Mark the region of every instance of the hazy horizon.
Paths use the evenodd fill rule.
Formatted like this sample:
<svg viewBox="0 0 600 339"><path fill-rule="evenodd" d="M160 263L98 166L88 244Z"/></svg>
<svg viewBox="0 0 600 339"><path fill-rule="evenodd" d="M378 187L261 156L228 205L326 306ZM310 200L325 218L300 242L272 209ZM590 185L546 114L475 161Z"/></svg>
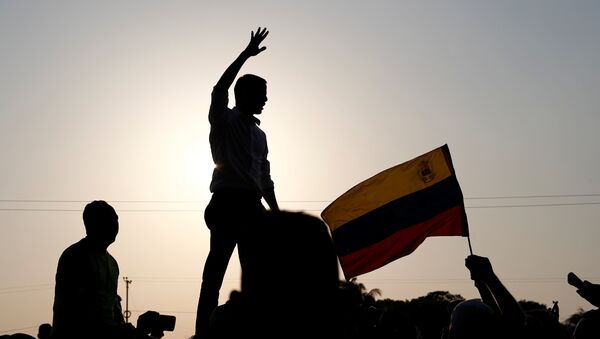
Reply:
<svg viewBox="0 0 600 339"><path fill-rule="evenodd" d="M0 154L0 222L2 283L0 287L0 334L20 328L33 335L40 323L51 322L54 278L57 260L65 248L85 236L80 213L87 202L98 199L111 203L119 213L121 229L116 242L108 248L120 264L119 294L125 296L124 276L131 278L130 303L133 323L139 314L149 309L178 316L176 330L163 338L186 338L192 335L203 264L208 251L209 232L203 220L212 168L208 138L208 109L212 85L248 42L252 29L267 27L266 51L248 61L240 73L256 73L268 80L268 101L260 120L268 138L272 175L281 208L318 215L330 202L360 181L447 143L465 199L474 254L490 257L496 272L516 298L550 304L558 299L562 320L580 309L592 309L565 280L571 270L583 278L600 284L598 240L600 236L600 156L600 111L600 42L600 3L589 1L453 1L301 1L71 1L61 0L52 2L0 1ZM357 279L369 289L380 288L385 298L405 300L441 289L468 298L478 296L463 262L469 251L465 237L428 238L414 253ZM234 252L221 294L221 303L239 286L239 262Z"/></svg>

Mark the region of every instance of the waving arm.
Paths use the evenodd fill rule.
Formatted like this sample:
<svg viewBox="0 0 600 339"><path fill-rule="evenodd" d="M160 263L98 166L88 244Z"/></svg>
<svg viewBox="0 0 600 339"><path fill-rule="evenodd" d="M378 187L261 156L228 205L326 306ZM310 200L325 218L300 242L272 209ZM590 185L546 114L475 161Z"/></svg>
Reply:
<svg viewBox="0 0 600 339"><path fill-rule="evenodd" d="M256 32L252 31L250 41L245 49L241 53L225 71L215 86L217 88L224 90L228 90L231 86L244 63L251 57L255 56L266 50L266 46L259 46L269 33L266 28L259 27Z"/></svg>

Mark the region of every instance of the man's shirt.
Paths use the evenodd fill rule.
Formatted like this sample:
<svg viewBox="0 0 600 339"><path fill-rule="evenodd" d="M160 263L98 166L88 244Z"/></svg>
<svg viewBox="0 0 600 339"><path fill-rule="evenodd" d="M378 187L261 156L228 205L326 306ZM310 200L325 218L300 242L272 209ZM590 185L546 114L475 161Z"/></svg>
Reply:
<svg viewBox="0 0 600 339"><path fill-rule="evenodd" d="M94 245L87 237L65 249L59 260L56 275L55 296L53 310L53 331L55 338L81 338L89 336L90 331L97 331L117 324L115 317L115 309L119 304L119 298L117 292L119 269L117 262L105 249L101 249Z"/></svg>
<svg viewBox="0 0 600 339"><path fill-rule="evenodd" d="M273 188L273 182L270 175L270 164L267 158L268 151L266 135L258 126L259 120L252 116L244 113L236 108L228 109L228 91L214 87L212 94L212 99L209 111L209 120L211 127L209 138L213 160L215 164L210 188L211 192L227 189L244 189L253 190L261 193L266 190Z"/></svg>

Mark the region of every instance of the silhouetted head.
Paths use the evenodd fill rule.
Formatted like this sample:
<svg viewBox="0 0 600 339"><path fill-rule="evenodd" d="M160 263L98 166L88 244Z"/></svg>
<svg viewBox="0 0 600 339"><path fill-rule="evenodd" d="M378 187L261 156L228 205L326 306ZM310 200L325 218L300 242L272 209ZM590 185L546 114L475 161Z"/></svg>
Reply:
<svg viewBox="0 0 600 339"><path fill-rule="evenodd" d="M47 323L44 323L39 326L37 335L38 339L50 339L51 335L52 328L51 324Z"/></svg>
<svg viewBox="0 0 600 339"><path fill-rule="evenodd" d="M338 290L339 281L338 276L337 258L332 240L327 228L323 221L313 216L301 212L269 211L261 215L256 224L245 233L240 240L240 259L242 266L242 293L260 293L277 290L285 292L299 288L294 294L302 293L312 295L326 291L327 295L334 295Z"/></svg>
<svg viewBox="0 0 600 339"><path fill-rule="evenodd" d="M119 230L118 216L114 208L104 201L96 200L86 205L83 214L83 218L87 236L102 245L108 246L115 241L117 235Z"/></svg>
<svg viewBox="0 0 600 339"><path fill-rule="evenodd" d="M448 339L494 338L498 334L497 319L492 308L485 304L479 299L469 299L461 302L456 305L451 314L450 324L448 334Z"/></svg>
<svg viewBox="0 0 600 339"><path fill-rule="evenodd" d="M258 76L251 74L247 74L240 77L235 84L234 91L236 102L236 107L246 114L261 114L267 100L267 84L266 80Z"/></svg>
<svg viewBox="0 0 600 339"><path fill-rule="evenodd" d="M256 223L241 238L238 247L242 271L241 291L245 301L249 302L250 308L255 311L249 317L258 317L251 323L260 331L268 329L272 334L283 328L297 334L317 333L319 327L324 331L332 331L332 318L338 290L339 278L337 259L333 242L327 227L322 220L301 212L269 211L263 214Z"/></svg>
<svg viewBox="0 0 600 339"><path fill-rule="evenodd" d="M600 310L596 309L596 310L587 311L578 322L572 336L573 339L583 339L600 338Z"/></svg>

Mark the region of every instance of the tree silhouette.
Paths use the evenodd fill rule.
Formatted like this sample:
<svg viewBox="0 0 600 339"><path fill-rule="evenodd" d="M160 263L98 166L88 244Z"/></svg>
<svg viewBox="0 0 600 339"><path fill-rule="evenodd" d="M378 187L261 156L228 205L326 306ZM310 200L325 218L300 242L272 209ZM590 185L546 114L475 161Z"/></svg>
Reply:
<svg viewBox="0 0 600 339"><path fill-rule="evenodd" d="M527 300L519 300L518 302L521 307L523 311L538 310L550 310L546 304L540 303L535 301Z"/></svg>
<svg viewBox="0 0 600 339"><path fill-rule="evenodd" d="M344 288L350 291L354 291L354 292L358 297L359 293L363 303L363 304L370 305L375 305L376 297L380 297L382 295L382 291L378 288L372 289L368 291L366 287L363 283L358 282L357 278L354 277L349 280L341 281L340 284L341 288Z"/></svg>
<svg viewBox="0 0 600 339"><path fill-rule="evenodd" d="M453 294L447 291L433 291L424 296L408 300L401 301L388 299L378 300L375 304L377 308L383 310L383 319L388 318L389 313L394 315L390 317L400 318L404 325L409 324L413 324L423 339L440 339L443 329L447 328L449 323L451 310L457 303L465 299L459 294ZM388 325L384 323L385 331Z"/></svg>

